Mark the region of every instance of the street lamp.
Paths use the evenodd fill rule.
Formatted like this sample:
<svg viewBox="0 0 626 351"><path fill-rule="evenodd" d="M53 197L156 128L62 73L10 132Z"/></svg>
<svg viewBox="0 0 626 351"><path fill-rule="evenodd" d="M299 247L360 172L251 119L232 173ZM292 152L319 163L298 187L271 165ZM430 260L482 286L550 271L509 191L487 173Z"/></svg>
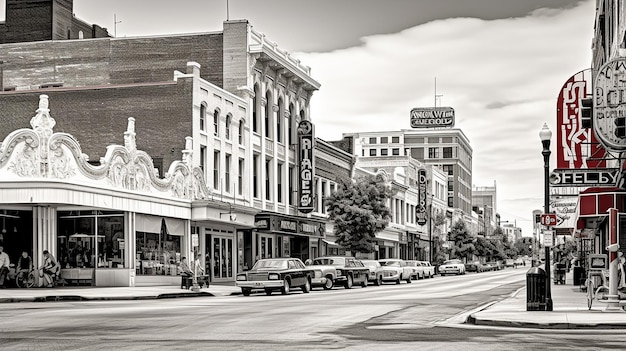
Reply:
<svg viewBox="0 0 626 351"><path fill-rule="evenodd" d="M549 204L549 161L551 152L550 149L550 144L552 133L549 129L547 123L544 123L543 127L539 133L543 148L542 153L544 161L544 213L550 213ZM550 247L545 247L545 262L546 284L546 311L553 311L553 304L551 296L551 284L550 261Z"/></svg>

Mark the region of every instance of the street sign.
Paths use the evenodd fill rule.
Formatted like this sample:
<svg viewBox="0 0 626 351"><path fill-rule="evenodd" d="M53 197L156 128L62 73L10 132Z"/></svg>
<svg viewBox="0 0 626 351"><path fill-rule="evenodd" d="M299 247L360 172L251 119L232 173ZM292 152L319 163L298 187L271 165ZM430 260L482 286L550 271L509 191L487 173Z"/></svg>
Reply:
<svg viewBox="0 0 626 351"><path fill-rule="evenodd" d="M551 230L544 230L543 233L544 243L544 247L552 247L553 245L553 231Z"/></svg>
<svg viewBox="0 0 626 351"><path fill-rule="evenodd" d="M540 220L541 224L545 226L553 226L557 224L557 218L556 214L551 214L542 214Z"/></svg>

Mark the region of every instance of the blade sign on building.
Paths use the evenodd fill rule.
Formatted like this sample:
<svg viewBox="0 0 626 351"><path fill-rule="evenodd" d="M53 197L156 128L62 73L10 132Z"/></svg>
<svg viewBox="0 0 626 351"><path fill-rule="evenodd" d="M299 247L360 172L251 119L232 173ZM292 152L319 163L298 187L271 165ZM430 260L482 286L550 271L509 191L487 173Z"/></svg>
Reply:
<svg viewBox="0 0 626 351"><path fill-rule="evenodd" d="M593 102L593 127L600 141L608 151L626 151L626 87L624 83L626 75L626 59L622 58L617 58L607 62L601 66L595 78Z"/></svg>
<svg viewBox="0 0 626 351"><path fill-rule="evenodd" d="M423 225L427 223L427 217L428 215L426 209L427 187L427 179L426 170L420 169L418 172L418 204L416 208L416 212L417 222L418 225Z"/></svg>
<svg viewBox="0 0 626 351"><path fill-rule="evenodd" d="M433 107L431 108L413 108L410 113L410 123L412 128L422 128L445 127L453 127L455 122L454 119L455 114L453 108L449 107Z"/></svg>
<svg viewBox="0 0 626 351"><path fill-rule="evenodd" d="M313 195L314 169L314 158L313 154L314 144L314 126L310 121L302 120L299 124L297 129L299 138L299 163L300 167L299 174L299 189L298 208L301 213L311 213L314 209Z"/></svg>
<svg viewBox="0 0 626 351"><path fill-rule="evenodd" d="M605 155L606 151L599 143L592 128L582 128L581 99L592 98L592 86L591 69L586 69L575 74L568 79L562 87L557 100L557 126L556 130L557 138L556 148L557 156L557 169L593 169L606 167Z"/></svg>

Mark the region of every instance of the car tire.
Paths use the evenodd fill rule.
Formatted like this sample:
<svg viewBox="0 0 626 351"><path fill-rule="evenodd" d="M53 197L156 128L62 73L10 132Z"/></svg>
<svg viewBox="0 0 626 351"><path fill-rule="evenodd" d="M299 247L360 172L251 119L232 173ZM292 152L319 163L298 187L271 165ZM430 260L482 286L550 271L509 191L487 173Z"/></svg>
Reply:
<svg viewBox="0 0 626 351"><path fill-rule="evenodd" d="M375 285L378 286L382 285L383 283L382 276L378 276L375 281Z"/></svg>
<svg viewBox="0 0 626 351"><path fill-rule="evenodd" d="M251 293L251 289L247 288L242 288L241 290L243 295L246 296L250 296Z"/></svg>
<svg viewBox="0 0 626 351"><path fill-rule="evenodd" d="M309 293L311 289L311 283L309 278L307 278L305 285L304 284L301 288L303 293Z"/></svg>
<svg viewBox="0 0 626 351"><path fill-rule="evenodd" d="M396 283L397 285L401 284L401 280L399 277L396 281Z"/></svg>
<svg viewBox="0 0 626 351"><path fill-rule="evenodd" d="M268 289L266 289L265 292L267 296L270 296L272 294L272 290Z"/></svg>
<svg viewBox="0 0 626 351"><path fill-rule="evenodd" d="M347 279L344 285L345 289L351 289L353 286L353 280L352 275L347 275Z"/></svg>
<svg viewBox="0 0 626 351"><path fill-rule="evenodd" d="M288 279L285 279L283 285L283 287L281 289L281 293L282 295L286 295L289 294L290 290L290 283Z"/></svg>
<svg viewBox="0 0 626 351"><path fill-rule="evenodd" d="M361 287L364 288L368 286L368 283L369 281L366 277L361 283Z"/></svg>
<svg viewBox="0 0 626 351"><path fill-rule="evenodd" d="M412 279L411 275L409 275L406 280L407 285L408 284L412 283Z"/></svg>
<svg viewBox="0 0 626 351"><path fill-rule="evenodd" d="M333 278L331 277L326 277L326 282L323 287L324 290L331 290L333 288L334 284Z"/></svg>

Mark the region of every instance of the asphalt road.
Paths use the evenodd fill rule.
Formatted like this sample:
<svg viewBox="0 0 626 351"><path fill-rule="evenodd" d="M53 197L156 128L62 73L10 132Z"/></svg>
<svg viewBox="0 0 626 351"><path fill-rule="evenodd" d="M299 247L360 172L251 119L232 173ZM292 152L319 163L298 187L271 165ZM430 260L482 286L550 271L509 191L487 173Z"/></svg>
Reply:
<svg viewBox="0 0 626 351"><path fill-rule="evenodd" d="M525 269L508 269L503 271L419 280L410 284L358 287L348 290L337 288L331 291L315 290L307 295L297 291L287 296L258 294L250 296L202 297L155 300L79 302L16 303L0 305L0 350L7 350L293 350L533 350L556 349L566 350L625 349L626 335L621 331L549 331L478 327L461 324L470 311L507 296L525 284Z"/></svg>

